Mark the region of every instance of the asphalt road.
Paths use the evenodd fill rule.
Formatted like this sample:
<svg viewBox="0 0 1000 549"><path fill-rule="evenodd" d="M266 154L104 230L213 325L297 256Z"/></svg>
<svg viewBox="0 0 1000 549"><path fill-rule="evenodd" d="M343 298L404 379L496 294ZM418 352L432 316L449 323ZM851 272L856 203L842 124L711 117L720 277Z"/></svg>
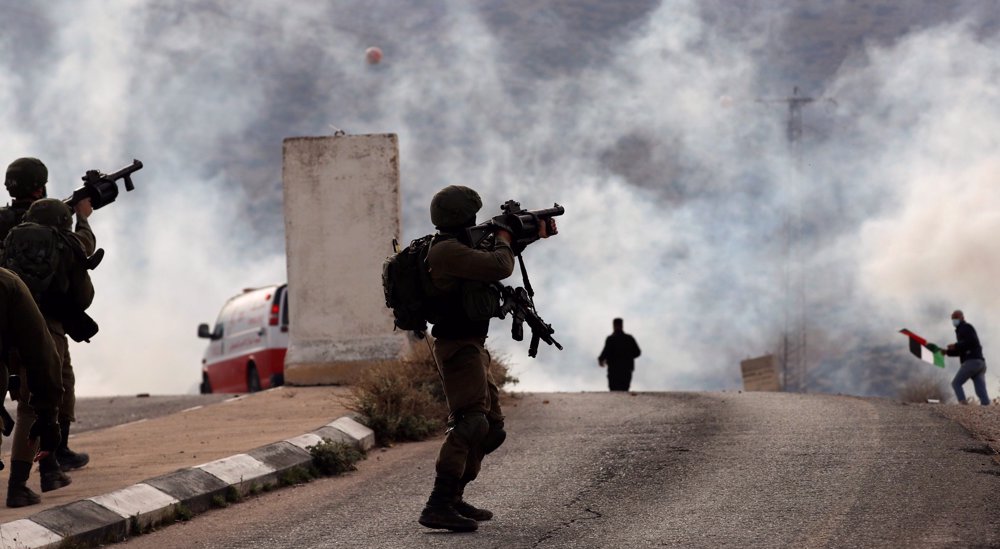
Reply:
<svg viewBox="0 0 1000 549"><path fill-rule="evenodd" d="M171 414L190 408L215 403L236 396L231 394L208 394L210 395L126 396L98 397L82 397L77 399L76 410L76 420L71 432L78 433ZM8 401L5 405L13 416L17 404Z"/></svg>
<svg viewBox="0 0 1000 549"><path fill-rule="evenodd" d="M442 533L421 528L415 521L431 485L438 439L372 453L356 473L271 493L126 542L128 546L157 548L450 547L540 548L566 547L1000 547L1000 468L965 431L926 407L906 406L891 401L817 395L708 393L602 394L529 395L510 402L506 410L510 434L507 444L486 460L481 478L467 489L467 500L494 510L496 517L472 534Z"/></svg>

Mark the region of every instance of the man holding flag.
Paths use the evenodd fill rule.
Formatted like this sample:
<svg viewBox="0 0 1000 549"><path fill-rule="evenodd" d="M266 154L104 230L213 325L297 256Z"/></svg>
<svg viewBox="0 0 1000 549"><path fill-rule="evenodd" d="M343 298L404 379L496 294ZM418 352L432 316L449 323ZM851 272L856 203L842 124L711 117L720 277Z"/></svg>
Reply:
<svg viewBox="0 0 1000 549"><path fill-rule="evenodd" d="M973 381L975 392L979 398L982 405L990 405L990 400L986 389L985 373L987 368L979 339L976 331L972 325L966 322L962 310L955 310L951 316L952 322L955 327L957 341L947 346L945 352L946 356L956 356L960 358L960 369L951 383L960 404L968 404L963 388L963 384L970 379Z"/></svg>

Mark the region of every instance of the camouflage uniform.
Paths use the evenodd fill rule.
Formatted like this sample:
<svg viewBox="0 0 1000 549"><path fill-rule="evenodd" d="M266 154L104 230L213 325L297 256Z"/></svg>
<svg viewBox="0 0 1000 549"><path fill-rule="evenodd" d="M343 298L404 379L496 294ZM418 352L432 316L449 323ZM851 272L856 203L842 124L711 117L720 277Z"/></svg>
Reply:
<svg viewBox="0 0 1000 549"><path fill-rule="evenodd" d="M490 357L484 346L490 318L495 315L500 297L490 289L490 284L510 276L514 267L514 254L509 244L499 239L492 250L474 249L459 240L460 227L474 225L475 213L481 206L478 195L470 189L452 186L444 189L436 195L431 207L432 220L441 231L434 240L426 258L432 282L441 295L437 297L438 321L433 324L434 354L438 364L449 409L449 429L437 459L435 484L419 522L426 527L465 531L476 530L476 520L490 520L492 513L472 506L462 500L465 485L477 477L483 456L498 447L504 440L503 417L499 402L499 391L489 372Z"/></svg>
<svg viewBox="0 0 1000 549"><path fill-rule="evenodd" d="M22 222L27 211L37 199L24 197L25 192L35 186L44 188L47 177L47 170L41 162L33 158L21 158L11 164L7 172L7 187L14 197L10 206L0 207L0 244L4 240L11 229ZM75 378L65 332L60 322L51 318L46 318L49 329L59 348L63 380L63 398L59 406L59 414L60 424L68 427L69 423L75 422ZM77 216L74 233L81 244L85 254L90 257L96 250L96 237L87 219ZM25 182L23 178L34 179L34 182ZM21 181L15 181L19 176Z"/></svg>
<svg viewBox="0 0 1000 549"><path fill-rule="evenodd" d="M450 303L456 304L449 319L443 320L434 326L434 352L441 369L442 379L450 413L449 420L455 427L449 433L443 445L436 464L437 474L461 479L463 486L477 477L483 450L476 445L469 446L463 438L466 433L472 433L472 439L484 438L492 425L502 426L504 419L499 401L499 391L489 372L490 356L484 345L489 319L470 319L461 309L463 296L468 300L468 291L463 292L461 287L469 281L498 281L511 275L514 265L514 255L509 245L502 241L491 251L473 249L452 238L438 236L428 253L428 261L434 286L445 292L445 308ZM469 431L459 432L459 424Z"/></svg>
<svg viewBox="0 0 1000 549"><path fill-rule="evenodd" d="M38 496L25 486L39 442L33 439L32 432L44 428L54 431L47 435L51 442L42 441L42 447L47 451L55 451L60 438L55 418L57 408L62 396L62 384L59 357L41 314L25 284L13 272L0 268L0 300L3 304L0 316L0 332L5 360L0 366L0 387L5 395L8 387L8 375L7 364L16 364L21 374L20 398L15 429L15 446L18 451L12 451L12 465L8 490L8 500L30 505L39 501ZM19 434L25 442L19 447L16 443ZM22 413L22 402L30 414Z"/></svg>
<svg viewBox="0 0 1000 549"><path fill-rule="evenodd" d="M61 438L58 451L41 462L42 476L42 490L56 489L71 483L69 477L62 473L54 455L60 454L66 464L72 464L67 469L81 467L89 461L89 456L72 452L68 447L70 423L75 421L75 379L68 347L68 341L61 322L46 315L46 324L55 345L61 370L62 389L58 410ZM5 184L13 199L11 205L0 208L0 244L5 240L10 230L22 222L31 206L39 200L37 190L44 198L48 172L43 163L36 158L20 158L11 163L7 170ZM20 475L26 461L29 467L37 450L29 439L28 430L37 415L27 397L28 388L23 385L18 396L17 417L12 446L12 460L14 467L8 485L7 505L13 507L33 504L39 501L39 497L25 487L28 475ZM86 255L92 255L96 249L96 238L87 219L77 216L75 235ZM19 371L17 365L10 363L11 372Z"/></svg>

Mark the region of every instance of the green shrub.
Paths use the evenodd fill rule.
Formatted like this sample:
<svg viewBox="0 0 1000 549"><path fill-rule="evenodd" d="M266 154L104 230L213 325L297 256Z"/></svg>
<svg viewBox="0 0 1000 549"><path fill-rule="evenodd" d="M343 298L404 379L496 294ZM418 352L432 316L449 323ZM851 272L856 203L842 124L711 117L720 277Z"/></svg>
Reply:
<svg viewBox="0 0 1000 549"><path fill-rule="evenodd" d="M409 356L402 360L382 362L366 370L353 388L352 401L348 407L363 416L363 422L375 432L376 443L381 446L388 446L395 442L422 440L441 431L448 417L447 405L436 363L425 343L417 342ZM494 382L501 388L518 382L510 375L506 357L492 352L490 371Z"/></svg>
<svg viewBox="0 0 1000 549"><path fill-rule="evenodd" d="M350 444L339 442L335 442L329 439L324 439L321 443L308 447L312 457L314 469L320 474L330 476L339 474L348 471L356 470L355 463L364 457L364 453Z"/></svg>
<svg viewBox="0 0 1000 549"><path fill-rule="evenodd" d="M311 467L303 466L297 466L284 471L279 478L279 483L284 486L296 485L297 484L304 484L309 482L316 478L315 470ZM309 447L311 452L313 447Z"/></svg>
<svg viewBox="0 0 1000 549"><path fill-rule="evenodd" d="M186 506L182 504L177 504L174 509L174 521L187 521L191 519L194 515L192 511Z"/></svg>

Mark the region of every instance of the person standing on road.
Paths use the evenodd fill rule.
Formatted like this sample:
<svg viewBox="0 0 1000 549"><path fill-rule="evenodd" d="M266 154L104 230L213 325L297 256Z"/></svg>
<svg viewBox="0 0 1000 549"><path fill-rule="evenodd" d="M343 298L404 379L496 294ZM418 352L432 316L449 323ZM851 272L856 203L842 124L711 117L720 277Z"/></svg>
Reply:
<svg viewBox="0 0 1000 549"><path fill-rule="evenodd" d="M985 373L987 368L983 353L981 344L976 331L972 325L965 321L964 313L960 310L955 310L951 316L952 322L955 327L957 342L947 345L946 352L947 356L956 356L960 358L960 369L951 383L960 404L968 404L963 387L964 383L971 379L976 393L982 405L990 405L990 399L986 389Z"/></svg>
<svg viewBox="0 0 1000 549"><path fill-rule="evenodd" d="M610 391L629 391L634 368L634 360L641 355L641 351L634 338L623 331L623 318L614 318L613 323L613 333L607 337L604 347L598 358L598 364L602 367L607 367L608 382Z"/></svg>
<svg viewBox="0 0 1000 549"><path fill-rule="evenodd" d="M18 459L13 451L7 498L8 506L19 507L40 502L40 497L26 486L33 460L40 456L46 460L56 449L60 440L59 426L56 419L57 409L62 396L61 364L46 323L26 285L11 271L0 267L0 355L4 356L0 368L0 395L6 394L9 384L8 364L17 363L21 372L19 393L26 406L30 400L32 418L22 417L20 404L15 430L22 430L30 449L26 459Z"/></svg>
<svg viewBox="0 0 1000 549"><path fill-rule="evenodd" d="M499 296L491 285L513 274L515 254L512 247L512 235L504 230L497 230L492 247L488 249L472 248L464 237L466 229L473 226L482 202L477 192L467 187L453 185L440 190L432 199L430 207L431 219L438 231L426 256L432 284L439 294L435 299L434 307L438 312L432 331L434 338L433 353L439 368L449 410L449 428L435 464L436 477L432 491L418 521L424 527L457 531L473 531L478 528L477 521L491 520L493 512L475 507L463 500L465 485L477 478L483 457L498 448L506 438L498 388L488 371L491 359L485 345L490 319L499 312ZM538 236L544 238L556 231L541 222Z"/></svg>

